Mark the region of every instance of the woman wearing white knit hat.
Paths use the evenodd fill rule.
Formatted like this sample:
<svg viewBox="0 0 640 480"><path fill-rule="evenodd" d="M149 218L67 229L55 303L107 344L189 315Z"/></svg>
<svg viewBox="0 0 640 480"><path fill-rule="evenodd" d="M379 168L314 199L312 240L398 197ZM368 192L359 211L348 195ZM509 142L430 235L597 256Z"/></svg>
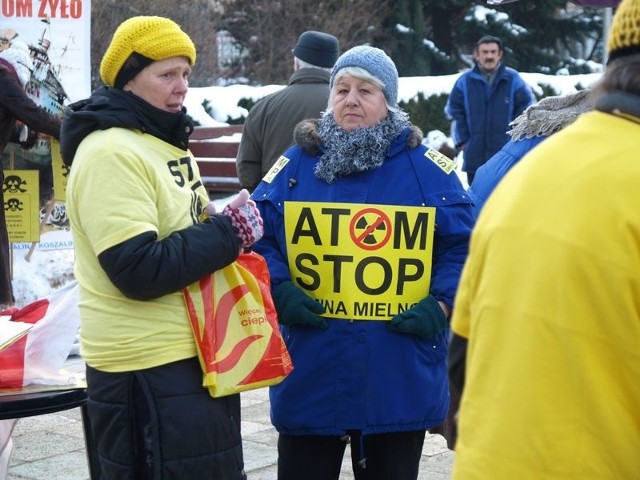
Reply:
<svg viewBox="0 0 640 480"><path fill-rule="evenodd" d="M35 143L38 133L58 138L61 120L47 112L44 108L38 106L25 92L25 87L31 76L33 66L28 47L23 42L14 40L10 47L0 52L0 124L0 154L8 143L17 143L27 149L32 147ZM0 307L13 305L14 299L11 281L9 246L4 209L0 207ZM4 206L4 194L0 190L0 203ZM3 182L2 164L0 165L0 175Z"/></svg>

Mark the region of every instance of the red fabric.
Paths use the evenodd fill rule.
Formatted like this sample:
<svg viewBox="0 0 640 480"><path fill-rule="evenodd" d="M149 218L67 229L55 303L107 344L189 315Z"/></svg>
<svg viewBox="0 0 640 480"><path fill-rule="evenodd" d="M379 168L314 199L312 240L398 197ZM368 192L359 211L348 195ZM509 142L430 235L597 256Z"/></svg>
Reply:
<svg viewBox="0 0 640 480"><path fill-rule="evenodd" d="M23 386L24 382L24 370L25 352L28 336L28 334L0 352L0 387L19 388ZM34 324L44 317L49 305L49 299L43 299L32 303L21 309L13 308L6 310L0 312L0 315L12 315L12 321L20 321L25 323Z"/></svg>

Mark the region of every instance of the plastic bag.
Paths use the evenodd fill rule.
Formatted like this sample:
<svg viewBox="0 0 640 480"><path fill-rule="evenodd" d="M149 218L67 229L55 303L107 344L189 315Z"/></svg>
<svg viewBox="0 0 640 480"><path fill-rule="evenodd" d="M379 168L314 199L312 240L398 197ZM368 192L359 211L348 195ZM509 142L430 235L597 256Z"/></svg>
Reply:
<svg viewBox="0 0 640 480"><path fill-rule="evenodd" d="M270 292L270 278L264 258L256 253L242 253L235 262L183 290L185 300L203 372L203 384L214 398L280 383L292 370L293 365L279 330L277 315Z"/></svg>
<svg viewBox="0 0 640 480"><path fill-rule="evenodd" d="M33 328L24 336L0 352L0 387L8 387L19 388L30 384L61 385L73 384L78 380L72 375L60 371L69 354L79 329L80 319L78 305L78 288L77 281L72 281L43 299L38 300L20 308L13 308L0 312L1 315L11 315L12 320L34 324Z"/></svg>

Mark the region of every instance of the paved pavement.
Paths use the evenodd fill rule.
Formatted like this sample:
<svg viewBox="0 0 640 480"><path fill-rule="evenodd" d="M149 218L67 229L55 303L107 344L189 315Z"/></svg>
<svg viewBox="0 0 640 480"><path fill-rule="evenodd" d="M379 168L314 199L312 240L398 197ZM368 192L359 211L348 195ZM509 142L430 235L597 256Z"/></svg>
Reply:
<svg viewBox="0 0 640 480"><path fill-rule="evenodd" d="M13 435L14 447L9 469L7 480L89 480L80 409L72 409L58 413L20 419L17 423ZM242 426L245 466L249 480L275 480L277 455L276 446L277 434L270 422L267 388L242 393ZM420 480L449 480L453 459L453 452L447 449L445 440L441 436L428 434L423 451L420 470ZM73 372L84 372L84 363L79 356L73 356L67 360L65 368ZM343 465L341 480L353 480L348 450Z"/></svg>

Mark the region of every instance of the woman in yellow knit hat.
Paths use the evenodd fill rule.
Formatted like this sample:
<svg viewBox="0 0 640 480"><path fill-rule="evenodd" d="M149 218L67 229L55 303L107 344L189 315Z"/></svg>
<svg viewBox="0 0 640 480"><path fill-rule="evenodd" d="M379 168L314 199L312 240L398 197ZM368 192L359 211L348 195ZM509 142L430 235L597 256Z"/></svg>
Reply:
<svg viewBox="0 0 640 480"><path fill-rule="evenodd" d="M240 400L238 395L213 399L202 385L202 373L181 289L234 261L242 247L249 247L261 234L261 220L246 191L220 214L204 215L209 200L196 164L187 146L193 126L183 105L197 50L188 35L170 19L143 15L125 21L117 28L101 62L100 73L105 85L93 92L90 98L72 105L66 113L61 132L61 149L64 162L71 167L67 188L67 204L76 255L75 274L81 288L81 353L87 365L88 409L102 472L101 479L221 479L240 480L245 478L240 430Z"/></svg>
<svg viewBox="0 0 640 480"><path fill-rule="evenodd" d="M454 480L487 479L497 480L640 479L640 218L637 207L640 203L640 54L640 0L623 0L614 16L608 42L609 63L599 84L594 89L595 107L528 153L503 179L486 202L473 231L468 259L461 279L452 320L453 334L468 339L465 382L461 401L453 476Z"/></svg>

